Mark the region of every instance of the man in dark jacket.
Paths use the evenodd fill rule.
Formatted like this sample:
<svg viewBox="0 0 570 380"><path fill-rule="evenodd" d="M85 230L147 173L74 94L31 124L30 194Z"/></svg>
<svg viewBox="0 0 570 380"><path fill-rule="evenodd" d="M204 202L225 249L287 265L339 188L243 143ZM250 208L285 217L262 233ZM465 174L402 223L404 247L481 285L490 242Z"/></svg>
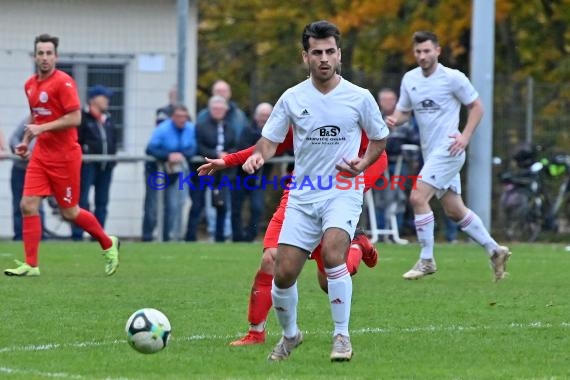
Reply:
<svg viewBox="0 0 570 380"><path fill-rule="evenodd" d="M226 118L229 107L226 99L219 95L215 95L210 98L208 103L209 115L205 121L196 123L196 136L198 148L197 154L202 157L217 158L222 158L229 153L236 152L237 138L234 130L228 124ZM205 204L205 195L207 187L201 185L198 176L192 176L193 186L190 191L192 202L185 241L196 241L198 227ZM227 201L230 197L229 188L222 186L218 191L217 188L222 174L216 174L217 178L214 179L214 189L212 193L212 203L216 210L216 223L214 237L216 242L225 242L224 223L228 206ZM228 171L223 174L231 179L235 176L235 171ZM199 164L192 165L195 172Z"/></svg>
<svg viewBox="0 0 570 380"><path fill-rule="evenodd" d="M237 186L232 192L231 212L232 230L232 237L234 242L244 241L251 242L255 240L257 236L259 227L259 223L262 217L264 205L264 192L259 183L248 182L249 189L244 186ZM240 150L248 148L256 144L261 137L261 132L273 109L272 105L268 103L260 103L256 108L253 117L253 121L250 126L244 129L239 140L237 149ZM249 222L244 230L242 213L243 204L248 196L250 201L249 214ZM272 165L268 164L262 168L261 172L257 174L259 178L265 177L267 178L272 169ZM239 167L236 172L239 177L244 178L249 175Z"/></svg>
<svg viewBox="0 0 570 380"><path fill-rule="evenodd" d="M114 125L108 112L110 99L113 91L102 85L95 85L88 90L88 107L82 111L81 123L78 129L78 141L82 149L83 154L94 155L116 155L116 139ZM81 170L81 181L79 206L84 209L89 210L89 194L91 187L94 187L94 214L100 224L104 227L107 214L107 208L113 169L116 163L112 161L94 162L84 161ZM77 226L72 225L72 240L83 240L83 230Z"/></svg>

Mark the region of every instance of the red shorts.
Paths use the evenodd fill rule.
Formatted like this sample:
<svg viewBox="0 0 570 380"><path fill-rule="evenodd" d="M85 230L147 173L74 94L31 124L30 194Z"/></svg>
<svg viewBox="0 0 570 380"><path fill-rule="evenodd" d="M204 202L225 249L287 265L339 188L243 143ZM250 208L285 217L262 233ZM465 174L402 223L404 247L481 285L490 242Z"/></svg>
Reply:
<svg viewBox="0 0 570 380"><path fill-rule="evenodd" d="M26 171L23 196L46 196L53 195L61 208L68 208L76 206L79 202L80 190L81 150L78 149L77 152L68 152L68 161L49 162L45 162L38 158L34 159L33 154Z"/></svg>
<svg viewBox="0 0 570 380"><path fill-rule="evenodd" d="M267 227L264 237L263 245L264 249L271 248L278 248L278 240L281 230L285 216L285 210L288 202L289 194L289 190L284 189L280 202L269 223Z"/></svg>

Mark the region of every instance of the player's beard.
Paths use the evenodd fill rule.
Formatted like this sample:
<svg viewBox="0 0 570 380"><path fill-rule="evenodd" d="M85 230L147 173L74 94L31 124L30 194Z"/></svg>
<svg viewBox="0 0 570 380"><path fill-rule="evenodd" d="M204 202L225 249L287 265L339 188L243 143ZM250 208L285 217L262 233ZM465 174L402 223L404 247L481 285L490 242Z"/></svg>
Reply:
<svg viewBox="0 0 570 380"><path fill-rule="evenodd" d="M340 73L340 63L335 67L328 65L328 71L324 74L320 69L321 65L315 66L309 63L309 71L312 78L317 81L321 83L325 83L329 81L334 78L337 73Z"/></svg>
<svg viewBox="0 0 570 380"><path fill-rule="evenodd" d="M422 71L425 74L429 74L431 73L435 70L435 66L437 65L437 60L435 59L427 59L422 62L418 62L419 66L421 67Z"/></svg>
<svg viewBox="0 0 570 380"><path fill-rule="evenodd" d="M55 65L51 65L48 63L44 65L40 64L37 65L39 73L43 75L46 75L50 73L55 69Z"/></svg>

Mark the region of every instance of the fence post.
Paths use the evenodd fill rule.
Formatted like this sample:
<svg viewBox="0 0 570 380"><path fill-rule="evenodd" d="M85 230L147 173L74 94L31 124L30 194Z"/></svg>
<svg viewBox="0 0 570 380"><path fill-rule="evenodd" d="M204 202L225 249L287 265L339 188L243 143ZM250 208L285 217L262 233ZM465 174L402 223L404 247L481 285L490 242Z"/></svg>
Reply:
<svg viewBox="0 0 570 380"><path fill-rule="evenodd" d="M534 93L534 82L533 77L529 76L527 79L527 94L526 117L526 131L525 142L531 144L533 139L533 115Z"/></svg>

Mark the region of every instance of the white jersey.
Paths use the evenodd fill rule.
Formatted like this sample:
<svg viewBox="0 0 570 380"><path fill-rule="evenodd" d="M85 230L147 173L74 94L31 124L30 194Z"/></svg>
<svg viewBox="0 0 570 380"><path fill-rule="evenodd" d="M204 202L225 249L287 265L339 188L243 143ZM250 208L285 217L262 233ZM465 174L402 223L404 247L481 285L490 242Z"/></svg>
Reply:
<svg viewBox="0 0 570 380"><path fill-rule="evenodd" d="M380 140L388 135L388 129L382 118L379 108L370 92L341 78L339 83L330 93L324 94L317 90L310 78L286 90L277 102L267 122L262 130L262 135L273 142L282 143L289 128L293 126L295 165L295 178L290 193L290 201L300 204L313 203L335 197L339 191L351 191L361 195L363 191L363 185L356 186L354 179L343 178L340 183L336 178L338 173L335 165L344 159L349 160L357 158L363 129L370 140Z"/></svg>
<svg viewBox="0 0 570 380"><path fill-rule="evenodd" d="M406 73L402 80L399 100L395 109L407 112L412 110L419 127L422 151L425 159L429 157L430 153L439 148L448 147L452 141L448 136L459 133L459 113L461 104L467 105L475 101L479 96L477 92L468 79L462 72L439 64L434 73L427 77L423 76L420 66Z"/></svg>

